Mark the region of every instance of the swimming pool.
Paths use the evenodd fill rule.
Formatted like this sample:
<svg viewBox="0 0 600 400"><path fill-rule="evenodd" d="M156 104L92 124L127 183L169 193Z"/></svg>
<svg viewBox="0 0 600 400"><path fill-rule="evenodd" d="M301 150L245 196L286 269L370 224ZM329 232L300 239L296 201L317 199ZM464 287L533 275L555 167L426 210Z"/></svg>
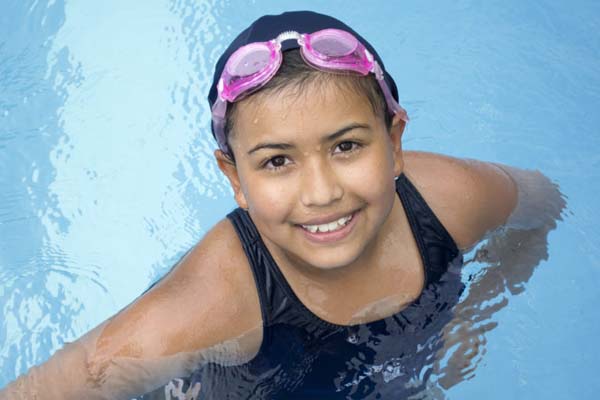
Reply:
<svg viewBox="0 0 600 400"><path fill-rule="evenodd" d="M0 306L0 387L127 304L162 274L234 205L230 190L214 164L205 98L215 60L234 34L257 16L299 7L291 2L149 1L142 5L111 0L103 2L11 1L0 4ZM354 26L378 49L399 86L401 101L412 117L405 137L405 148L433 151L539 169L558 183L568 198L568 210L549 238L547 257L534 269L505 272L515 288L495 291L480 263L470 262L464 269L471 288L491 292L490 298L474 315L482 317L467 330L474 351L450 388L442 375L432 377L432 397L454 399L538 399L596 399L600 384L593 369L600 357L598 312L600 272L600 221L595 194L600 186L600 135L600 4L592 1L482 2L471 0L441 4L420 2L373 2L350 7L344 1L302 2L303 7L332 14Z"/></svg>

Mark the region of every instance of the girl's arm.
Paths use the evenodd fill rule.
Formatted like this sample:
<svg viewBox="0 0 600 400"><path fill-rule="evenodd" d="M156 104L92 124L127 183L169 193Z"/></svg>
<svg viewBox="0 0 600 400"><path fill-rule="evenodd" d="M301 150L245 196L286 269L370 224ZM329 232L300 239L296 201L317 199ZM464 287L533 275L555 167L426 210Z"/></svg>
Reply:
<svg viewBox="0 0 600 400"><path fill-rule="evenodd" d="M485 239L470 259L465 260L465 264L479 263L483 269L469 285L468 295L454 308L455 317L444 329L444 346L436 358L441 361L435 366L439 384L447 389L472 375L486 344L485 334L498 324L492 320L493 315L507 305L510 297L521 293L539 263L548 258L547 235L555 226L567 204L558 187L540 172L470 160L461 160L424 153L409 156L411 165L417 164L427 170L428 166L435 166L439 174L422 177L423 189L432 201L432 207L453 236L458 245L466 251ZM445 193L446 202L440 202L435 195L443 197Z"/></svg>
<svg viewBox="0 0 600 400"><path fill-rule="evenodd" d="M127 399L150 391L174 378L187 376L208 360L231 363L243 362L256 352L261 340L260 308L249 268L240 268L246 259L230 223L224 220L206 235L200 244L190 251L174 269L154 287L129 306L75 342L68 344L42 365L35 367L0 392L0 400Z"/></svg>
<svg viewBox="0 0 600 400"><path fill-rule="evenodd" d="M537 171L528 171L501 165L497 167L505 171L514 181L518 191L518 202L502 227L491 232L470 259L465 260L465 264L476 263L478 268L483 270L469 284L468 294L454 309L455 317L444 329L444 346L437 358L447 360L445 365L440 364L436 366L440 384L445 388L449 388L472 374L484 351L486 343L486 333L497 325L492 316L506 306L512 296L520 294L540 263L549 258L548 245L548 233L556 227L566 203L557 186L546 177Z"/></svg>

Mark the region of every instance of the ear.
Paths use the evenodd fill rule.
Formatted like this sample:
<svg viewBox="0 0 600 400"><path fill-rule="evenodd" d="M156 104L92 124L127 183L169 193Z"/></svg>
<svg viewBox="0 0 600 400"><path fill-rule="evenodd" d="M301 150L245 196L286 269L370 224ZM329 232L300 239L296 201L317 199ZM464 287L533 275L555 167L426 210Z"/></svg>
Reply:
<svg viewBox="0 0 600 400"><path fill-rule="evenodd" d="M220 150L216 150L214 153L219 168L225 175L227 177L234 192L234 196L238 206L244 209L248 209L248 204L242 189L238 172L237 167L235 163L231 158L227 156Z"/></svg>
<svg viewBox="0 0 600 400"><path fill-rule="evenodd" d="M402 145L401 141L404 130L407 122L400 118L399 112L393 118L391 127L389 131L393 154L394 160L394 175L398 176L402 173L404 166L402 151Z"/></svg>

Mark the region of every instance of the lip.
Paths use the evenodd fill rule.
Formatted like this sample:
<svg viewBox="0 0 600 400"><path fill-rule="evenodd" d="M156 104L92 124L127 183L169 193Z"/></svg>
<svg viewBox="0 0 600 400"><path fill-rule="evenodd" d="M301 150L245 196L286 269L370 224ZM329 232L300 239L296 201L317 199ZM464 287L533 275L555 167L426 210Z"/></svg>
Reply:
<svg viewBox="0 0 600 400"><path fill-rule="evenodd" d="M360 217L360 209L351 213L352 218L347 224L340 229L332 232L317 232L313 233L305 229L299 225L297 226L309 241L317 243L330 243L340 241L349 235L352 231L357 222ZM342 217L349 215L348 213L344 214L339 214L339 216L321 218L312 220L304 225L315 225L327 223L329 221L334 221Z"/></svg>

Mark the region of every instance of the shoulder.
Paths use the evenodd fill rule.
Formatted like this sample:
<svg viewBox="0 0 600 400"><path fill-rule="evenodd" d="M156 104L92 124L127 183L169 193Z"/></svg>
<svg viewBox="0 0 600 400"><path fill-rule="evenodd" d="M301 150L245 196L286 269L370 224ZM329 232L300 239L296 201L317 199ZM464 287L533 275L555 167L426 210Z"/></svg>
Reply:
<svg viewBox="0 0 600 400"><path fill-rule="evenodd" d="M260 344L261 322L260 307L252 273L240 242L230 222L224 219L211 229L199 243L191 249L175 267L150 290L112 319L104 333L126 352L122 355L135 357L162 356L206 349L243 338L243 344L238 343L237 350L248 353L235 355L243 358L255 352ZM127 349L135 349L143 354L129 354Z"/></svg>
<svg viewBox="0 0 600 400"><path fill-rule="evenodd" d="M404 152L405 171L460 248L465 249L471 247L483 238L486 233L504 224L517 203L517 189L511 178L501 169L494 164L473 160L461 159L427 152Z"/></svg>
<svg viewBox="0 0 600 400"><path fill-rule="evenodd" d="M253 276L241 244L230 221L225 218L208 232L204 237L157 287L157 291L163 292L172 298L180 312L177 318L178 326L182 331L198 333L189 335L189 347L193 349L204 348L235 338L261 325L260 308Z"/></svg>

